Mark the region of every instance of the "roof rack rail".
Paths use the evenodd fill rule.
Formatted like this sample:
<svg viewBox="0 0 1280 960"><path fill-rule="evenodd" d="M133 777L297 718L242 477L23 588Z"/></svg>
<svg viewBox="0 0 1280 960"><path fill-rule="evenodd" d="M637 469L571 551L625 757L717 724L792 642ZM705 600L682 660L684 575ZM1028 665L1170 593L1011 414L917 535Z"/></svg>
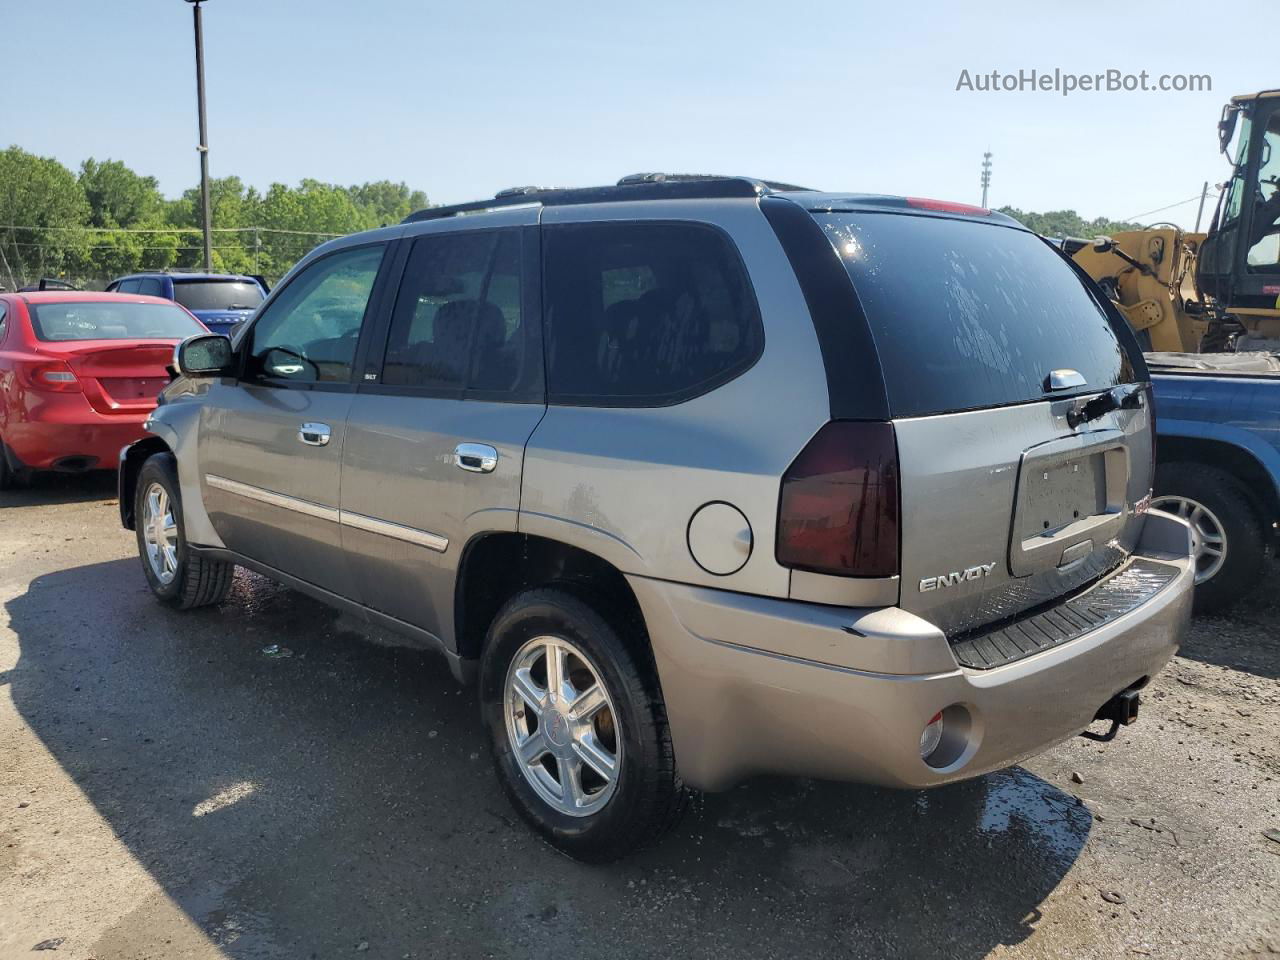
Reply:
<svg viewBox="0 0 1280 960"><path fill-rule="evenodd" d="M500 191L491 199L423 209L406 216L402 224L446 218L462 214L530 204L549 206L646 200L683 199L752 198L775 192L803 191L809 188L746 177L689 174L640 173L623 177L616 185L581 188L542 188L534 186L512 187Z"/></svg>

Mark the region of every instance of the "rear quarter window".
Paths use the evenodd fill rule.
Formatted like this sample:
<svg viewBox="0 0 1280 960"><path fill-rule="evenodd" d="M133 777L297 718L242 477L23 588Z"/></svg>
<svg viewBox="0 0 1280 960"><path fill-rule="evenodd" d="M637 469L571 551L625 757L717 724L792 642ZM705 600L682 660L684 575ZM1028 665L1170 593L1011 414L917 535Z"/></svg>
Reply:
<svg viewBox="0 0 1280 960"><path fill-rule="evenodd" d="M1068 264L1040 238L1024 230L959 219L880 213L820 212L813 214L841 257L855 288L876 346L892 416L905 417L1007 405L1100 391L1135 379L1134 365L1105 312ZM1047 393L1045 381L1052 369L1071 368L1083 375L1087 385L1074 391Z"/></svg>
<svg viewBox="0 0 1280 960"><path fill-rule="evenodd" d="M544 310L546 315L548 399L553 403L606 406L662 406L690 399L733 379L757 361L763 346L763 332L755 296L736 248L724 233L709 225L684 222L598 222L543 227Z"/></svg>

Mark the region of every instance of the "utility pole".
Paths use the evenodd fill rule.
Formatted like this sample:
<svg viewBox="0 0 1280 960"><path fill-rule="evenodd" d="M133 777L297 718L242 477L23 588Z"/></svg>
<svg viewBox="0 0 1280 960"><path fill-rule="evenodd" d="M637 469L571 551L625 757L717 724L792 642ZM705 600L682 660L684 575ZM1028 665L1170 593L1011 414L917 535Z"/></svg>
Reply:
<svg viewBox="0 0 1280 960"><path fill-rule="evenodd" d="M1205 181L1202 189L1202 193L1197 214L1196 223L1194 232L1200 232L1200 227L1207 196L1209 185L1208 181Z"/></svg>
<svg viewBox="0 0 1280 960"><path fill-rule="evenodd" d="M983 153L982 171L981 178L982 194L981 207L985 209L988 205L988 191L991 179L991 169L992 165L991 161L992 153L988 151Z"/></svg>
<svg viewBox="0 0 1280 960"><path fill-rule="evenodd" d="M206 0L185 0L193 6L197 90L199 125L199 144L197 148L200 156L201 176L200 188L205 269L212 272L211 211L208 164L208 145L206 112L201 3Z"/></svg>

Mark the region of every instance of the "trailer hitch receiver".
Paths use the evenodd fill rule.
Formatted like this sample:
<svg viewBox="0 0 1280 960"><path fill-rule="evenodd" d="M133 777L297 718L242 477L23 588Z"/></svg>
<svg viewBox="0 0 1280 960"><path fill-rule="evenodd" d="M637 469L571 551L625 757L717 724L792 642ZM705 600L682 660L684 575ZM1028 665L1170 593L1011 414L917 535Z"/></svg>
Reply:
<svg viewBox="0 0 1280 960"><path fill-rule="evenodd" d="M1129 725L1137 720L1141 703L1138 689L1127 689L1108 700L1095 714L1094 721L1109 721L1111 725L1107 732L1100 734L1087 730L1080 732L1082 737L1099 742L1109 742L1114 739L1121 725Z"/></svg>

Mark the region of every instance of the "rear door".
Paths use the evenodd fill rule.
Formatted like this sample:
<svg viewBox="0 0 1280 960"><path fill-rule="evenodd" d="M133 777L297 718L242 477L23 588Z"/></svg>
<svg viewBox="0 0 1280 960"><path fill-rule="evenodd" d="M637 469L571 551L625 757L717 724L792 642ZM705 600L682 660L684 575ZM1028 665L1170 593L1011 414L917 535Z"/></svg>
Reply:
<svg viewBox="0 0 1280 960"><path fill-rule="evenodd" d="M340 470L347 416L354 392L353 378L366 319L377 311L375 292L387 254L387 243L371 243L341 249L315 260L295 275L262 312L239 345L242 376L213 384L201 410L199 454L204 502L217 533L230 549L285 573L345 596L352 595L342 558L338 508Z"/></svg>
<svg viewBox="0 0 1280 960"><path fill-rule="evenodd" d="M505 214L506 227L461 230L453 220L413 239L392 313L383 361L367 368L351 407L344 446L341 503L344 546L359 599L368 606L444 638L452 637L454 583L461 554L471 536L487 530L516 530L525 444L545 411L538 292L536 210Z"/></svg>
<svg viewBox="0 0 1280 960"><path fill-rule="evenodd" d="M978 219L863 211L815 213L848 268L875 344L898 444L901 484L901 605L956 636L1061 597L1117 566L1132 549L1140 530L1142 502L1152 486L1151 418L1144 365L1129 330L1117 325L1064 259L1031 232ZM1082 421L1077 417L1086 401L1119 386L1132 405Z"/></svg>

